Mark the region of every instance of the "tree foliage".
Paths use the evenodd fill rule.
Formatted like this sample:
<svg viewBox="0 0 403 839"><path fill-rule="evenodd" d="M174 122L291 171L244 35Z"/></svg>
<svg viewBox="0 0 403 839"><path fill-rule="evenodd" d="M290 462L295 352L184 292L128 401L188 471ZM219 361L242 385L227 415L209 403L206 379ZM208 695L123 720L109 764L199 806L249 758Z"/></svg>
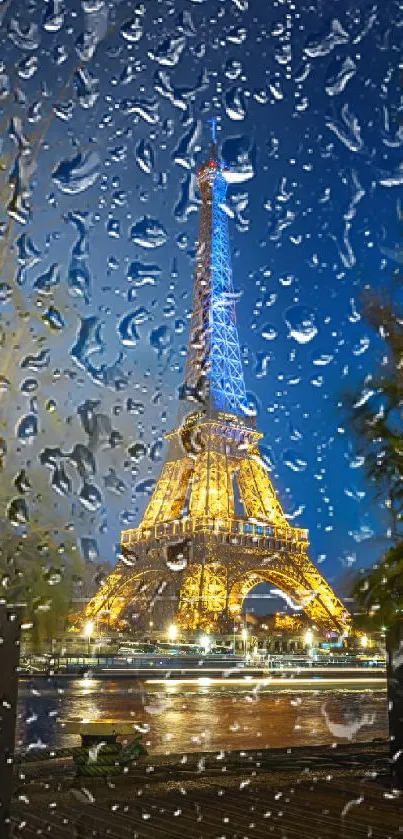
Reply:
<svg viewBox="0 0 403 839"><path fill-rule="evenodd" d="M75 550L74 542L62 543L54 533L46 530L28 528L24 533L17 533L6 527L0 536L0 573L1 595L8 602L24 604L24 621L31 626L31 637L35 644L47 641L65 629L68 615L71 610L73 600L82 577L83 562Z"/></svg>
<svg viewBox="0 0 403 839"><path fill-rule="evenodd" d="M366 475L378 501L388 511L388 527L386 535L389 546L377 565L357 581L354 587L353 594L368 624L377 627L390 624L396 619L403 606L403 309L401 302L402 278L398 276L391 292L369 291L364 300L364 316L367 322L379 334L381 354L376 371L365 378L360 393L347 397L350 421L356 440L358 452L363 456Z"/></svg>

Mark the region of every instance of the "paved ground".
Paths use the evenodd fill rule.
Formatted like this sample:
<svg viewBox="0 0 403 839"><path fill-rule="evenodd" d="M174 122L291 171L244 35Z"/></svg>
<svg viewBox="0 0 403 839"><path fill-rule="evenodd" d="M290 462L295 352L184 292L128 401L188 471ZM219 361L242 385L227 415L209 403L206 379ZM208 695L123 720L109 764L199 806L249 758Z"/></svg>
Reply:
<svg viewBox="0 0 403 839"><path fill-rule="evenodd" d="M33 764L21 768L13 811L14 837L32 839L37 836L64 839L180 839L266 839L271 836L280 839L361 839L395 839L403 836L403 795L393 794L387 774L387 754L383 745L359 748L318 749L221 755L197 755L141 762L123 777L107 782L97 779L79 783L66 776L65 767L53 765L52 775L43 765Z"/></svg>

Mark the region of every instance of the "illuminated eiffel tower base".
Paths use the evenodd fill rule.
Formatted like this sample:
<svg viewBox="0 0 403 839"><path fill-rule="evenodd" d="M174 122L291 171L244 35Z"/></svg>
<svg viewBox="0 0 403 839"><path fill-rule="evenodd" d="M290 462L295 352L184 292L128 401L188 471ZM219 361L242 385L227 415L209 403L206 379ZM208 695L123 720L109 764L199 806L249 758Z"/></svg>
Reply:
<svg viewBox="0 0 403 839"><path fill-rule="evenodd" d="M163 468L141 522L137 528L123 531L121 541L123 557L85 608L78 623L91 619L118 628L126 625L143 629L164 630L172 620L186 630L226 631L241 612L243 601L253 587L265 580L286 594L317 628L342 633L349 629L350 618L344 606L307 555L308 531L288 525L257 444L262 435L256 429L255 417L248 407L237 333L225 199L228 173L218 156L214 137L210 157L198 172L198 182L202 200L189 345L177 427L168 436L168 452Z"/></svg>

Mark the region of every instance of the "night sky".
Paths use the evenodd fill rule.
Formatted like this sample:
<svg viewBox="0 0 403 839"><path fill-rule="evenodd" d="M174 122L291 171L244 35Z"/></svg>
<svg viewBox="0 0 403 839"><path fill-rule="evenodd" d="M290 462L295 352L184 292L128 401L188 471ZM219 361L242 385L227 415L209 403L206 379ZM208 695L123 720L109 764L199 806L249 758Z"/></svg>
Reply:
<svg viewBox="0 0 403 839"><path fill-rule="evenodd" d="M0 313L4 341L0 363L2 435L8 444L7 469L12 475L24 467L32 488L3 500L21 499L11 508L23 519L25 503L31 522L64 522L85 554L115 562L121 528L137 525L162 464L164 433L174 427L188 332L199 202L195 174L209 147L209 118L217 115L219 143L225 160L237 174L227 196L239 332L248 395L257 408L258 428L265 434L262 450L290 522L310 529L311 557L336 586L348 569L371 563L383 549L386 517L371 499L341 405L342 396L372 371L382 345L359 315L364 284L388 283L398 259L398 217L403 175L397 113L400 95L398 69L403 19L399 2L263 2L259 0L148 0L137 5L99 0L0 3L1 35L0 91L2 194Z"/></svg>

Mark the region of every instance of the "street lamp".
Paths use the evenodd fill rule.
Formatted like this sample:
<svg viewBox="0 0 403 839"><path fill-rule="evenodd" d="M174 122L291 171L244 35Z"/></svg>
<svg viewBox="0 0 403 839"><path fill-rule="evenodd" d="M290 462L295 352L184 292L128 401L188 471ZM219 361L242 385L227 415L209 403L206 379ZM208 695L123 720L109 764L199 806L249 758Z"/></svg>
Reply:
<svg viewBox="0 0 403 839"><path fill-rule="evenodd" d="M88 641L88 656L90 656L91 646L91 637L93 633L94 627L94 623L91 619L85 624L84 629L84 635L87 637Z"/></svg>
<svg viewBox="0 0 403 839"><path fill-rule="evenodd" d="M168 639L171 641L175 641L176 637L177 639L178 630L177 626L175 624L171 624L168 629Z"/></svg>

